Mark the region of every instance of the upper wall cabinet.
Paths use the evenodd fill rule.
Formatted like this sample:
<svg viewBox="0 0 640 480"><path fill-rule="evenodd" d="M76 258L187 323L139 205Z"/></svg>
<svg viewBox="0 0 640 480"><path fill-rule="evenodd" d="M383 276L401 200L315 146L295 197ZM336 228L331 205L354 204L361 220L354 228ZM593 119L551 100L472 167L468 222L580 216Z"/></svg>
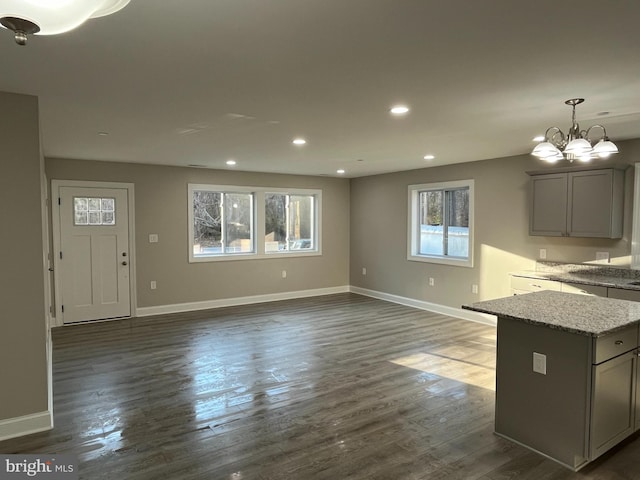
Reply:
<svg viewBox="0 0 640 480"><path fill-rule="evenodd" d="M531 176L530 185L530 220L529 235L613 238L622 238L624 171L608 168L606 169L565 171L556 173L528 172Z"/></svg>

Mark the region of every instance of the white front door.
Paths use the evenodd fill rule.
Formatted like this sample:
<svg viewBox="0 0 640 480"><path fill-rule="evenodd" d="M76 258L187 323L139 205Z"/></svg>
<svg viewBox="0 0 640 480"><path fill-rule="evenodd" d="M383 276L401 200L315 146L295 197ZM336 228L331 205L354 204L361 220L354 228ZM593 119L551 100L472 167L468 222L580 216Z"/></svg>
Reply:
<svg viewBox="0 0 640 480"><path fill-rule="evenodd" d="M59 301L58 314L62 316L62 324L82 321L130 316L130 259L128 205L128 190L124 188L104 188L59 186L59 250L57 254Z"/></svg>

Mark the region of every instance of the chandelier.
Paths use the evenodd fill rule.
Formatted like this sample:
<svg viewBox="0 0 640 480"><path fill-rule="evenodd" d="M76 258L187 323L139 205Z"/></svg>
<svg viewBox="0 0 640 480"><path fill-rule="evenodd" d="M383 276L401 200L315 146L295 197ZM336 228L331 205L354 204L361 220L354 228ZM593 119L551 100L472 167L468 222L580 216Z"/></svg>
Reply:
<svg viewBox="0 0 640 480"><path fill-rule="evenodd" d="M618 149L614 143L610 141L604 126L598 124L590 127L586 130L581 130L576 120L575 106L584 102L583 97L565 100L565 104L572 106L572 125L566 136L559 128L554 126L547 129L543 141L534 148L531 154L545 161L552 163L566 158L570 162L576 160L586 162L596 158L607 158L612 154L618 153ZM589 135L593 128L602 129L602 135L597 143L593 145Z"/></svg>
<svg viewBox="0 0 640 480"><path fill-rule="evenodd" d="M16 44L25 45L27 41L27 35L32 34L51 35L63 33L78 27L90 18L95 18L112 14L125 7L131 0L0 0L0 25L14 32Z"/></svg>

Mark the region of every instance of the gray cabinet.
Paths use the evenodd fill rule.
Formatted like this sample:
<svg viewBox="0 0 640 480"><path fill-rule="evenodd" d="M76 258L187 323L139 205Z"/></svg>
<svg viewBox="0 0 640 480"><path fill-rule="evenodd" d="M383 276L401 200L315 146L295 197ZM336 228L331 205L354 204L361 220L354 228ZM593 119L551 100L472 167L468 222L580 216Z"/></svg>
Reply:
<svg viewBox="0 0 640 480"><path fill-rule="evenodd" d="M531 176L530 185L530 235L615 238L622 238L624 172L620 170L610 169L578 170L566 172L550 173L528 172Z"/></svg>
<svg viewBox="0 0 640 480"><path fill-rule="evenodd" d="M518 442L550 457L576 471L640 428L640 408L636 403L638 385L637 350L639 325L635 324L599 337L591 337L499 316L497 328L496 395L495 430L498 435ZM533 370L535 353L545 355L545 374Z"/></svg>
<svg viewBox="0 0 640 480"><path fill-rule="evenodd" d="M631 290L616 288L608 288L608 297L618 299L627 300L640 302L640 291L636 290Z"/></svg>
<svg viewBox="0 0 640 480"><path fill-rule="evenodd" d="M634 432L635 428L635 402L637 354L635 350L606 361L593 367L592 408L591 412L590 451L589 459L593 460Z"/></svg>
<svg viewBox="0 0 640 480"><path fill-rule="evenodd" d="M636 396L635 419L635 431L640 430L640 368L638 368L638 362L640 359L636 358ZM640 357L640 352L636 354Z"/></svg>

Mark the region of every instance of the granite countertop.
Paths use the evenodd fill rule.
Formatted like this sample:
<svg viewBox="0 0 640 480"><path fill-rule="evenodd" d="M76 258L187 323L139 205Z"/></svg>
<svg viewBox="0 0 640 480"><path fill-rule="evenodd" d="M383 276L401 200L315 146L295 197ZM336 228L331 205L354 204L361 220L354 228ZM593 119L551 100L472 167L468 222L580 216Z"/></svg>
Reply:
<svg viewBox="0 0 640 480"><path fill-rule="evenodd" d="M619 276L607 275L592 273L553 272L535 271L511 272L512 276L556 281L564 283L570 283L599 286L624 289L629 290L636 290L640 291L640 285L632 285L631 282L638 282L638 278L627 278Z"/></svg>
<svg viewBox="0 0 640 480"><path fill-rule="evenodd" d="M551 328L584 335L599 337L623 328L629 325L640 322L640 302L635 302L594 296L565 293L553 291L542 291L474 303L461 308L491 314L501 317L524 321L531 324L542 325Z"/></svg>

